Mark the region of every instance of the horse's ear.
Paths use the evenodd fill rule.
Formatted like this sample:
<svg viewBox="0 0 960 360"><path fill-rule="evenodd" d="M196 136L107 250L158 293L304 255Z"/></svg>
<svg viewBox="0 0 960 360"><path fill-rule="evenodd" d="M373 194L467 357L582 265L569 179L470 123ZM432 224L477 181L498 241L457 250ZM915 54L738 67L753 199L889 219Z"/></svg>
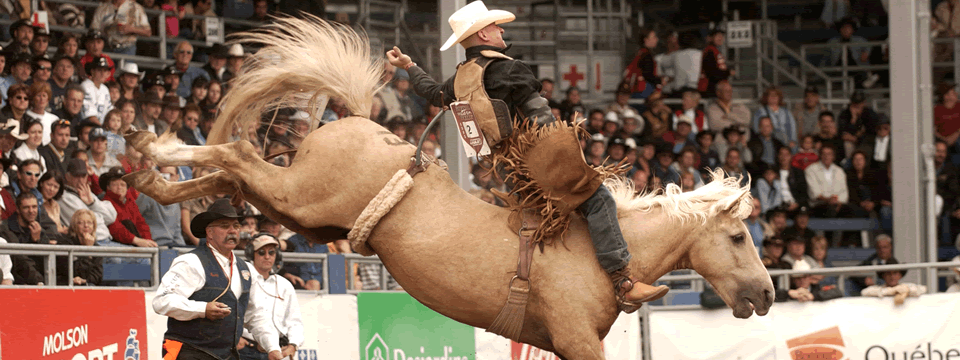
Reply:
<svg viewBox="0 0 960 360"><path fill-rule="evenodd" d="M716 206L719 213L727 213L734 217L740 218L749 215L750 211L743 206L745 205L749 205L749 201L750 193L747 191L742 191L739 195L733 196L729 196L719 201Z"/></svg>

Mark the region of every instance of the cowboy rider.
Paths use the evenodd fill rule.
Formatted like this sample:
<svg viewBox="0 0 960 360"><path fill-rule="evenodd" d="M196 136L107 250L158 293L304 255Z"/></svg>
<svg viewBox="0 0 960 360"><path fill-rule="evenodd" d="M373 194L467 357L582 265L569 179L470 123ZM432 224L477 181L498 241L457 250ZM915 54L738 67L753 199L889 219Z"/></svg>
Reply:
<svg viewBox="0 0 960 360"><path fill-rule="evenodd" d="M392 65L408 71L413 89L420 95L436 106L446 106L465 97L463 82L473 81L482 85L481 95L488 103L500 100L506 104L511 114L519 113L540 127L556 121L551 113L547 100L540 95L542 84L526 64L502 54L508 49L502 36L505 30L498 25L515 20L514 14L501 10L488 10L482 1L475 1L454 12L449 21L454 33L440 49L444 51L459 43L465 48L467 61L460 65L456 74L441 84L434 80L396 47L386 53L387 59ZM598 182L599 187L576 208L584 215L600 263L613 282L620 309L629 313L638 309L641 303L656 300L665 295L669 288L665 286L654 287L631 278L627 267L631 257L617 221L616 204L609 190ZM468 62L480 64L482 71L466 71ZM581 157L570 161L584 162ZM469 101L473 107L476 96Z"/></svg>

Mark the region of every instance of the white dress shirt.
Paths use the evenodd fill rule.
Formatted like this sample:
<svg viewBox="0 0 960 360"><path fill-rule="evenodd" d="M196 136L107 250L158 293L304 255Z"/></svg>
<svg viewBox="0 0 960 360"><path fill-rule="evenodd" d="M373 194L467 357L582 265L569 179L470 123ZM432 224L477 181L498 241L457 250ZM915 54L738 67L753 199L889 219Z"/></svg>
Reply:
<svg viewBox="0 0 960 360"><path fill-rule="evenodd" d="M198 256L189 252L175 258L168 271L163 277L152 304L154 311L158 314L174 318L180 321L187 321L205 317L206 302L190 300L189 297L205 285L205 272L202 264ZM259 344L269 352L281 350L279 343L279 335L271 322L269 309L262 306L253 295L253 288L257 286L251 279L251 292L246 312L243 319L244 328L251 331ZM208 246L226 275L232 272L231 285L231 290L238 299L242 292L242 276L236 263L231 264L229 259ZM252 266L248 268L252 275L257 275ZM233 312L238 309L229 309ZM235 316L232 312L229 316Z"/></svg>
<svg viewBox="0 0 960 360"><path fill-rule="evenodd" d="M10 280L11 282L15 279L12 273L12 261L10 255L3 254L5 255L0 255L0 268L3 272L2 280ZM4 239L0 237L0 244L5 244L8 242Z"/></svg>
<svg viewBox="0 0 960 360"><path fill-rule="evenodd" d="M290 344L294 345L299 349L303 344L305 338L302 320L296 293L292 284L286 279L277 275L271 275L265 279L258 272L254 271L254 280L250 295L251 299L256 298L256 302L270 312L272 325L280 334L287 336ZM247 338L253 338L248 331L244 330L243 336ZM250 269L254 269L253 263L246 263Z"/></svg>
<svg viewBox="0 0 960 360"><path fill-rule="evenodd" d="M781 194L784 203L796 203L796 201L792 195L787 179L789 175L790 170L781 169L779 172L780 176L778 180L781 185Z"/></svg>

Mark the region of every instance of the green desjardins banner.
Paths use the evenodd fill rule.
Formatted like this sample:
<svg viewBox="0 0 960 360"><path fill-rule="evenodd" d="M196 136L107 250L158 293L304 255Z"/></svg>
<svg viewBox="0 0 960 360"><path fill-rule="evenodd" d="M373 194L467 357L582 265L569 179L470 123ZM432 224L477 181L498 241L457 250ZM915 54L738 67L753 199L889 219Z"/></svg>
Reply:
<svg viewBox="0 0 960 360"><path fill-rule="evenodd" d="M448 318L426 307L406 293L388 293L362 292L357 295L360 353L362 360L475 360L475 341L474 328Z"/></svg>

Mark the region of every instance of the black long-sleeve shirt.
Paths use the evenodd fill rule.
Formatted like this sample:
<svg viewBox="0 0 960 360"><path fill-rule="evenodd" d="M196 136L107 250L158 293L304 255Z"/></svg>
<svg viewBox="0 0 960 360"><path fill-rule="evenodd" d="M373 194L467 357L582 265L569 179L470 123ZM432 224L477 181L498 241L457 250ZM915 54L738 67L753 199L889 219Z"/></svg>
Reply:
<svg viewBox="0 0 960 360"><path fill-rule="evenodd" d="M518 60L498 59L489 64L484 73L484 88L490 98L503 100L511 111L511 115L515 115L518 108L532 95L540 92L542 85L528 65ZM452 76L442 83L437 82L416 65L408 70L411 85L415 92L435 106L442 107L454 102L457 96L454 92L454 80L456 75ZM484 50L491 50L503 53L508 50L492 46L483 45L466 48L466 56L468 60L481 56L480 52Z"/></svg>

